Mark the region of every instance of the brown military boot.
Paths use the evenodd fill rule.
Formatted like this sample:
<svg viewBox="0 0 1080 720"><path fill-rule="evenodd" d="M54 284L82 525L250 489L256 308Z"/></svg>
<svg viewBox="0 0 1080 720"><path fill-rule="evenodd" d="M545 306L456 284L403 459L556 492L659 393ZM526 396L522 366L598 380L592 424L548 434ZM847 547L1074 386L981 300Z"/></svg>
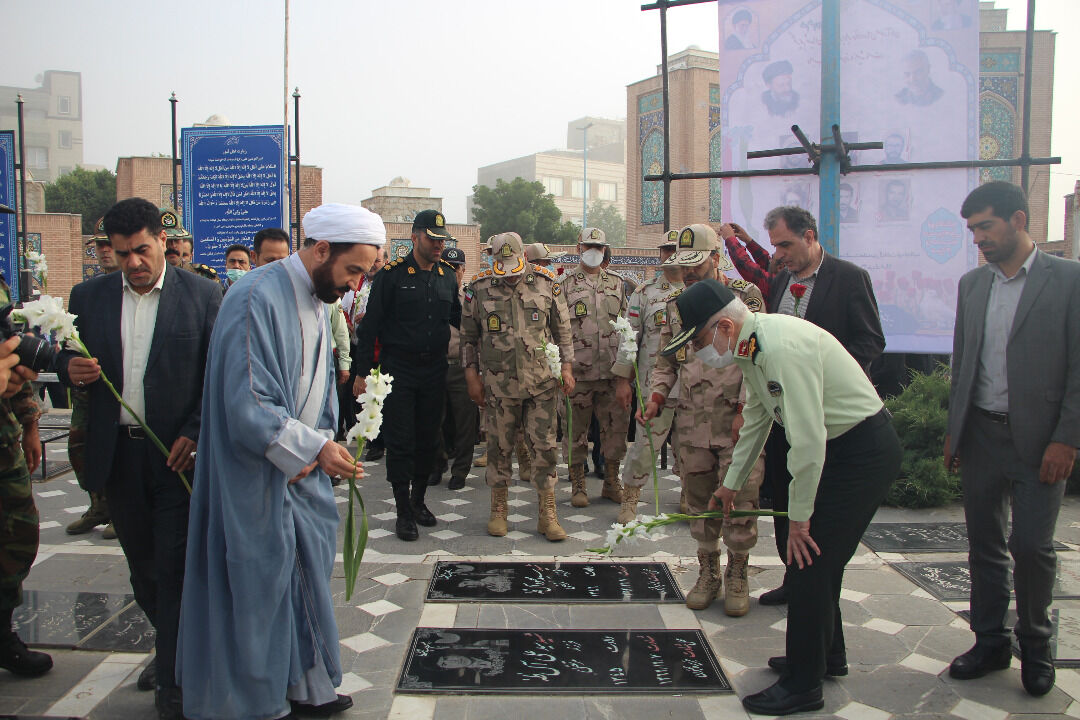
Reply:
<svg viewBox="0 0 1080 720"><path fill-rule="evenodd" d="M529 449L523 440L516 445L516 454L518 461L518 475L520 480L525 483L531 483L531 458Z"/></svg>
<svg viewBox="0 0 1080 720"><path fill-rule="evenodd" d="M722 580L719 570L719 551L710 552L699 550L697 554L700 568L699 578L692 589L686 596L686 604L689 609L701 611L708 608L721 590Z"/></svg>
<svg viewBox="0 0 1080 720"><path fill-rule="evenodd" d="M623 485L621 493L622 503L616 522L624 525L634 520L637 515L637 505L639 501L642 489L640 486L633 486Z"/></svg>
<svg viewBox="0 0 1080 720"><path fill-rule="evenodd" d="M539 491L538 496L539 503L537 532L542 534L550 541L560 541L566 539L567 534L561 526L557 517L555 496L553 489Z"/></svg>
<svg viewBox="0 0 1080 720"><path fill-rule="evenodd" d="M487 526L488 535L499 537L505 536L508 532L507 523L507 511L508 487L491 488L491 504L490 517Z"/></svg>
<svg viewBox="0 0 1080 720"><path fill-rule="evenodd" d="M687 496L687 490L684 483L681 488L681 491L679 503L679 509L680 513L684 514L688 514L689 510Z"/></svg>
<svg viewBox="0 0 1080 720"><path fill-rule="evenodd" d="M572 494L571 503L573 507L587 507L589 503L583 466L579 465L574 465L569 470L569 476L572 487Z"/></svg>
<svg viewBox="0 0 1080 720"><path fill-rule="evenodd" d="M85 511L81 517L70 524L66 528L66 533L70 535L84 534L91 531L99 525L106 525L110 522L105 498L97 493L89 493L91 501L89 508Z"/></svg>
<svg viewBox="0 0 1080 720"><path fill-rule="evenodd" d="M486 467L488 463L488 453L486 449L485 451L480 457L475 459L473 463L473 467Z"/></svg>
<svg viewBox="0 0 1080 720"><path fill-rule="evenodd" d="M727 558L727 566L724 573L724 611L728 616L741 617L748 613L749 607L749 598L747 574L749 554L728 551Z"/></svg>
<svg viewBox="0 0 1080 720"><path fill-rule="evenodd" d="M617 503L623 503L622 487L619 479L619 462L615 461L607 461L605 464L605 474L601 496Z"/></svg>

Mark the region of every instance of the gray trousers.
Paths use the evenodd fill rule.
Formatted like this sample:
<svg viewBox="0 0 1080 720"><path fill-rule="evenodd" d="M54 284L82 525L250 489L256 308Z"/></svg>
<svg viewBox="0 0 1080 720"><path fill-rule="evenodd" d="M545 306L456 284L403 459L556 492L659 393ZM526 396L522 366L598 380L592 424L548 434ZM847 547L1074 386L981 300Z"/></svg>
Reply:
<svg viewBox="0 0 1080 720"><path fill-rule="evenodd" d="M1019 456L1013 443L1009 426L994 422L974 410L969 415L959 452L969 546L969 561L972 580L971 598L971 627L979 643L991 645L1008 643L1008 632L1004 625L1009 602L1009 552L1015 564L1013 576L1019 619L1014 632L1026 647L1043 647L1048 643L1052 630L1048 614L1056 577L1056 553L1053 547L1053 536L1066 482L1050 485L1039 482L1039 466L1025 463ZM1011 534L1006 540L1009 505L1013 514Z"/></svg>

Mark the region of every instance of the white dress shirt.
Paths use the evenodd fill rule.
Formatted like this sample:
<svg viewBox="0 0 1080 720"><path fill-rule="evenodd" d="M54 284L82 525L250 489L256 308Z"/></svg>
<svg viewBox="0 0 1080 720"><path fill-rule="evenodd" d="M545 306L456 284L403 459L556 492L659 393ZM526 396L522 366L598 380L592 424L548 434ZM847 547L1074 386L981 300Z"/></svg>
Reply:
<svg viewBox="0 0 1080 720"><path fill-rule="evenodd" d="M129 284L127 277L123 275L122 298L121 336L123 360L123 379L122 398L141 419L146 420L144 385L144 375L156 325L158 306L167 268L161 272L157 281L148 293L140 294ZM121 406L120 425L139 425L138 421Z"/></svg>

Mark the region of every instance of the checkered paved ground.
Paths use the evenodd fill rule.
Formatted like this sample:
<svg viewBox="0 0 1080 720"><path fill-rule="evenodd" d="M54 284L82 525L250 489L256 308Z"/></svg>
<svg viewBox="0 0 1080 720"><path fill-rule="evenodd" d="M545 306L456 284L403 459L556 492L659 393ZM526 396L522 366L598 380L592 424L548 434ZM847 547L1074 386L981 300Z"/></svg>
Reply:
<svg viewBox="0 0 1080 720"><path fill-rule="evenodd" d="M420 541L405 544L394 536L393 502L379 462L369 467L362 489L370 514L371 538L355 596L346 604L340 564L333 582L345 673L341 691L352 695L357 705L341 717L356 718L616 717L746 718L736 696L672 697L407 696L393 693L410 635L416 626L503 628L702 628L740 696L770 684L776 676L763 667L767 657L784 652L785 609L753 605L749 616L728 619L718 605L696 614L681 606L627 605L424 603L424 597L434 562L439 559L593 559L585 549L599 544L618 510L616 504L598 498L601 480L589 478L591 506L572 509L565 479L559 485L559 515L571 538L554 544L535 534L536 494L524 484L512 488L510 533L506 538L487 537L488 493L476 468L464 490L448 491L445 484L429 489L428 505L441 521L434 530L423 528ZM848 720L957 717L972 720L1080 716L1080 671L1058 670L1058 687L1045 698L1033 699L1021 690L1018 666L988 678L961 683L948 678L947 661L968 648L973 638L958 614L967 604L939 602L888 565L896 561L964 559L959 555L877 554L861 546L847 572L842 602L852 673L846 678L825 683L826 713L806 717L839 717ZM141 614L131 605L126 566L116 541L103 541L100 530L73 539L62 528L82 513L88 501L69 473L34 486L42 518L41 552L26 586L32 600L43 606L21 630L29 641L78 635L80 624L115 617L76 644L116 649L52 649L55 670L38 680L0 676L0 713L118 719L155 718L151 693L139 693L133 685L151 644ZM684 528L678 528L669 538L620 550L620 556L666 561L685 590L696 579L695 545ZM751 586L754 597L778 584L783 570L773 551L771 522L761 521L759 549L751 558ZM882 509L876 521L938 522L963 519L956 507L922 512ZM1057 536L1074 551L1080 544L1080 503L1070 498L1063 509ZM661 510L675 510L678 500L677 478L665 469L660 478ZM651 488L647 486L641 512L653 513ZM1080 610L1080 601L1058 601L1056 607ZM52 461L63 461L62 447L48 450ZM339 502L345 505L345 491L338 487Z"/></svg>

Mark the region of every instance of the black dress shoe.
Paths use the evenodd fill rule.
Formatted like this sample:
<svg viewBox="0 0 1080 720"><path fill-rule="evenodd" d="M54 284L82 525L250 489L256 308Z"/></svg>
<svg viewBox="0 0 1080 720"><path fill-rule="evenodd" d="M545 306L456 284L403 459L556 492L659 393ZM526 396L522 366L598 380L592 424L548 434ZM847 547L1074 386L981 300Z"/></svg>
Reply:
<svg viewBox="0 0 1080 720"><path fill-rule="evenodd" d="M365 460L369 462L376 461L382 458L385 452L385 448L383 447L371 445L368 448L365 455Z"/></svg>
<svg viewBox="0 0 1080 720"><path fill-rule="evenodd" d="M773 685L758 693L743 698L742 703L745 708L751 712L765 715L778 716L807 711L818 710L824 707L823 693L820 685L812 690L801 693L792 693L785 689L779 681Z"/></svg>
<svg viewBox="0 0 1080 720"><path fill-rule="evenodd" d="M320 705L312 705L295 702L291 704L293 713L297 716L326 717L347 710L353 706L353 701L351 697L344 695L338 694L336 700Z"/></svg>
<svg viewBox="0 0 1080 720"><path fill-rule="evenodd" d="M759 604L767 606L783 605L788 603L787 590L786 585L781 586L762 594L758 599Z"/></svg>
<svg viewBox="0 0 1080 720"><path fill-rule="evenodd" d="M825 677L839 677L848 675L849 670L846 661L846 656L840 655L838 656L828 656L826 659L826 666ZM768 666L779 673L784 674L788 672L788 661L786 656L776 656L768 658Z"/></svg>
<svg viewBox="0 0 1080 720"><path fill-rule="evenodd" d="M404 541L416 541L419 536L418 529L416 523L412 517L398 515L396 522L396 527L395 531L398 538Z"/></svg>
<svg viewBox="0 0 1080 720"><path fill-rule="evenodd" d="M956 679L965 680L982 677L991 672L1006 669L1011 665L1011 652L1008 643L994 646L976 643L970 650L954 659L951 664L949 670L950 676Z"/></svg>
<svg viewBox="0 0 1080 720"><path fill-rule="evenodd" d="M155 704L159 720L184 720L183 715L183 703L181 689L176 687L165 688L160 686L155 693Z"/></svg>
<svg viewBox="0 0 1080 720"><path fill-rule="evenodd" d="M1053 688L1056 678L1056 674L1051 653L1048 647L1037 649L1030 649L1021 645L1021 677L1023 686L1030 695L1037 697L1045 695Z"/></svg>
<svg viewBox="0 0 1080 720"><path fill-rule="evenodd" d="M28 649L21 639L14 631L9 630L0 634L0 667L20 676L31 677L40 676L52 669L53 663L51 656L45 653Z"/></svg>
<svg viewBox="0 0 1080 720"><path fill-rule="evenodd" d="M140 674L137 680L137 689L141 691L150 691L155 689L156 685L156 655L143 670Z"/></svg>
<svg viewBox="0 0 1080 720"><path fill-rule="evenodd" d="M451 478L447 486L449 490L458 490L464 488L466 484L465 478L451 477Z"/></svg>
<svg viewBox="0 0 1080 720"><path fill-rule="evenodd" d="M418 505L414 504L412 507L413 513L416 523L422 526L428 527L432 527L436 525L437 521L435 517L426 506L425 504L421 503Z"/></svg>

